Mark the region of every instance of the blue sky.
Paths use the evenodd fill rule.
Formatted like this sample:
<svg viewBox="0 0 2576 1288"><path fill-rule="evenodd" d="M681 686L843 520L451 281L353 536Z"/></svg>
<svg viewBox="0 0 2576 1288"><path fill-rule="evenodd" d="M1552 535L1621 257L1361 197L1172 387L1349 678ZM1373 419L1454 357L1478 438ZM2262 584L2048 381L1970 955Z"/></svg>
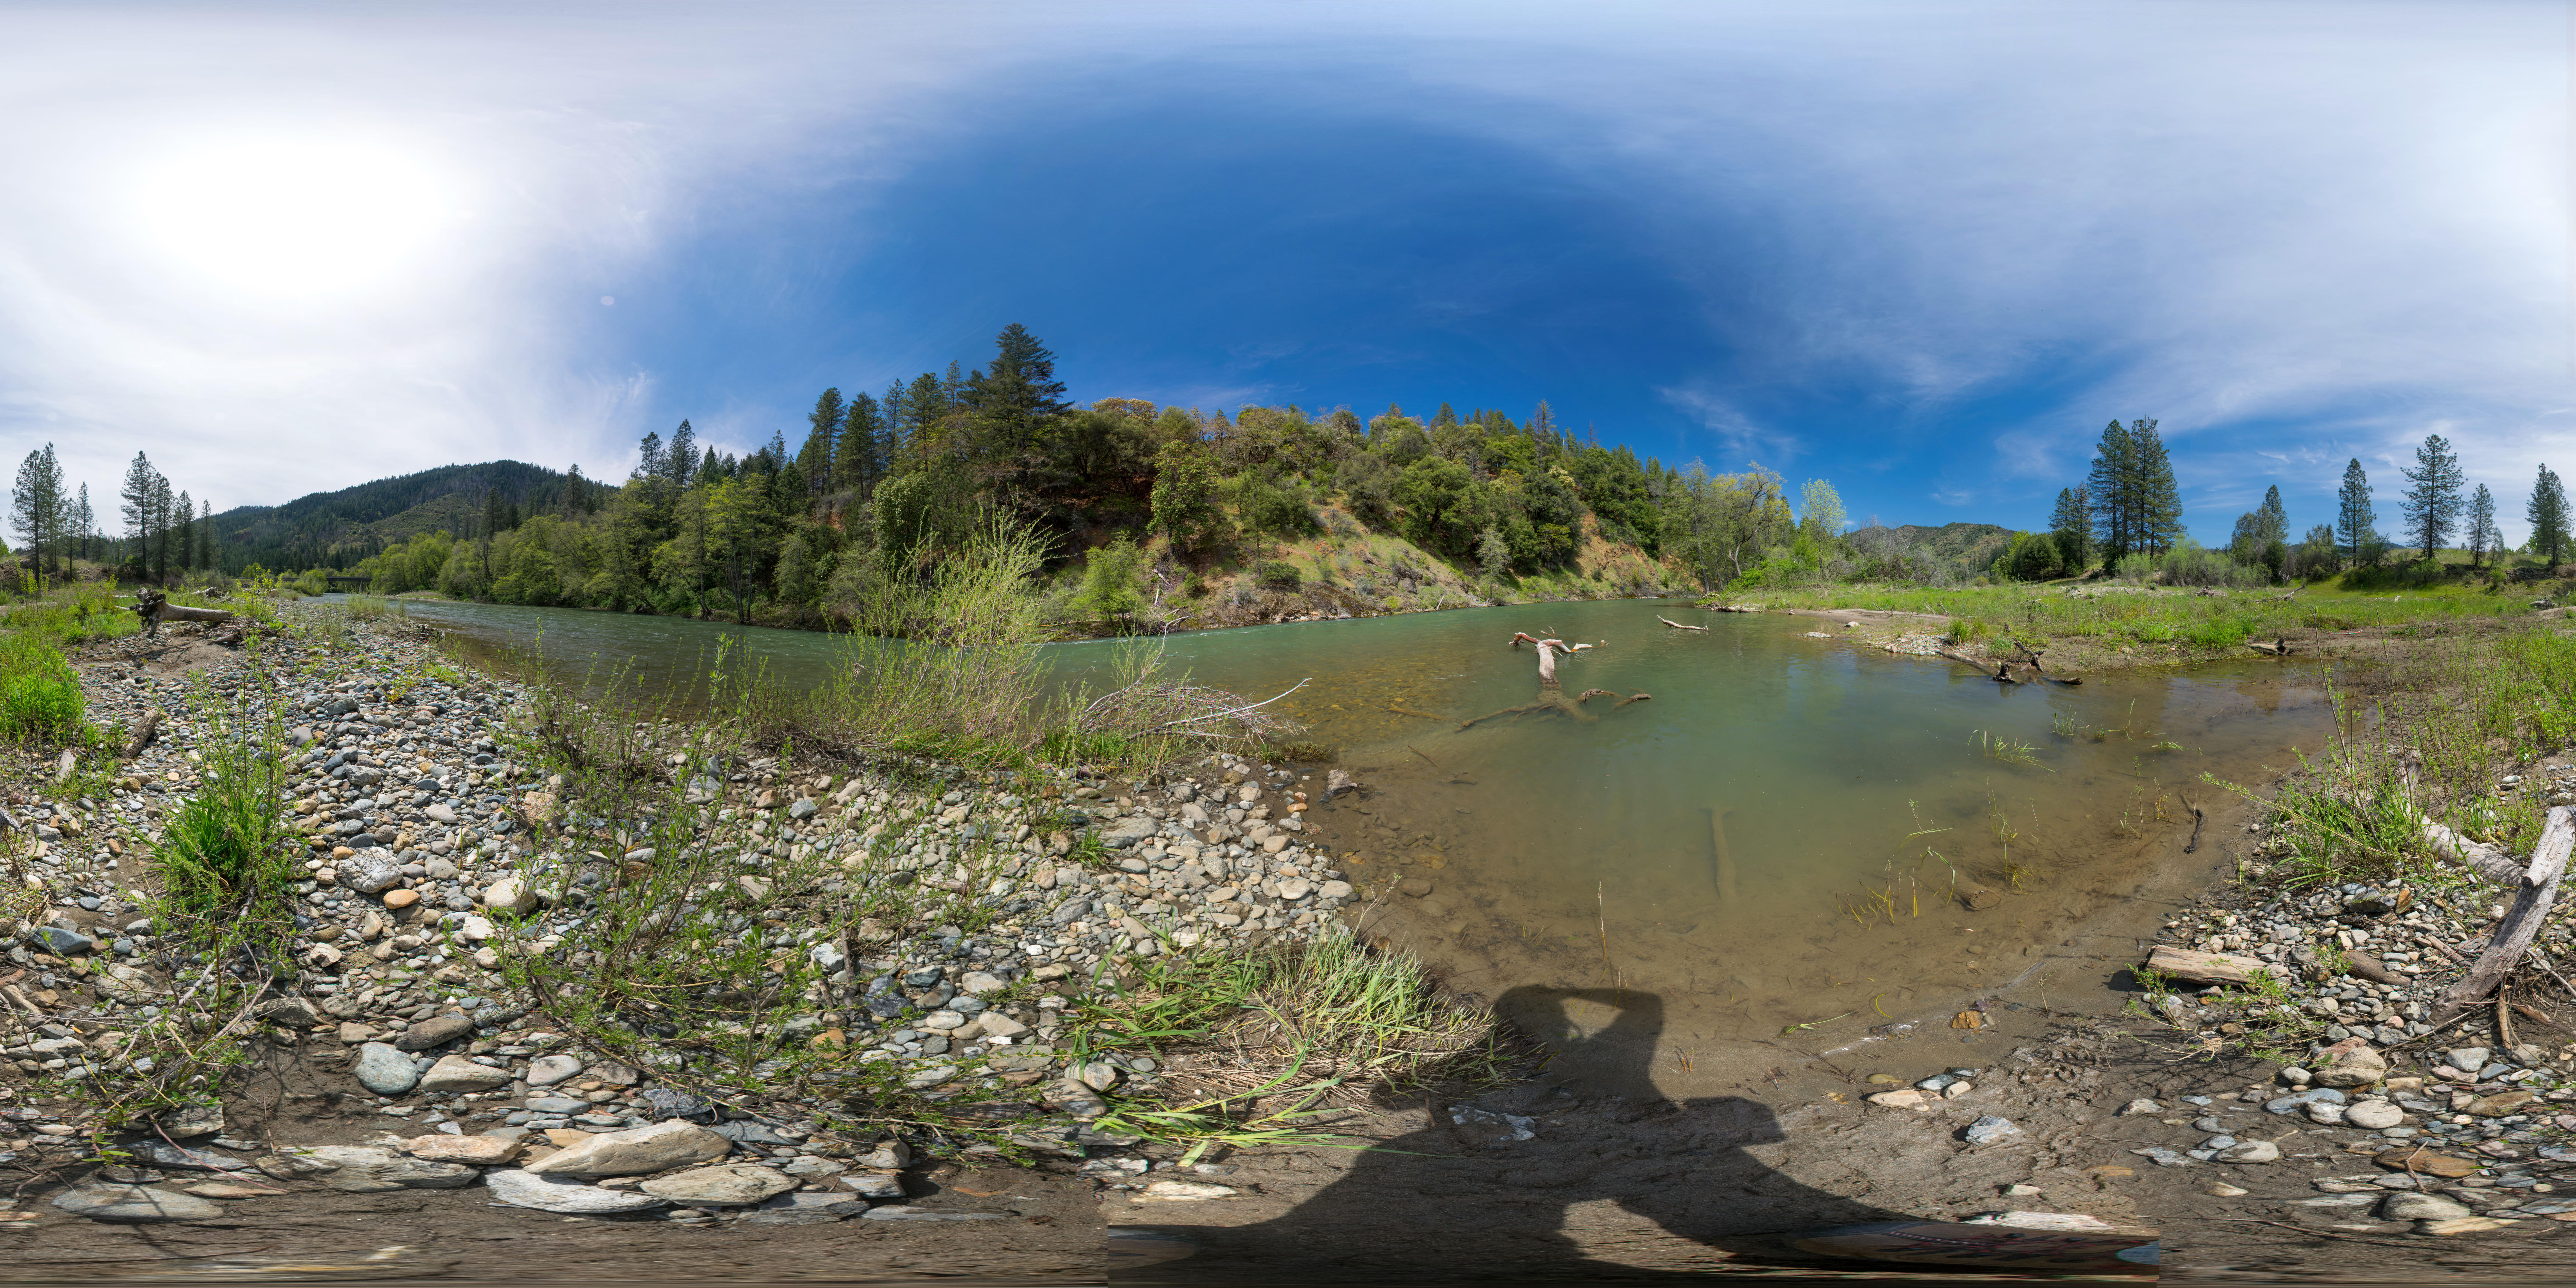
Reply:
<svg viewBox="0 0 2576 1288"><path fill-rule="evenodd" d="M2344 459L2362 457L2393 523L2398 466L2426 432L2444 432L2501 499L2512 538L2535 464L2576 467L2568 247L2568 18L2561 5L2333 4L449 6L405 12L294 5L0 6L0 165L20 197L0 206L0 452L56 442L74 479L105 495L137 448L218 505L252 504L456 461L509 456L620 478L640 435L686 418L737 449L798 429L811 398L983 357L1003 323L1023 322L1055 348L1074 394L1199 405L1554 407L1561 422L1668 460L1833 479L1858 517L2039 525L2110 417L2161 420L2196 534L2215 541L2277 481L2299 526L2324 520Z"/></svg>

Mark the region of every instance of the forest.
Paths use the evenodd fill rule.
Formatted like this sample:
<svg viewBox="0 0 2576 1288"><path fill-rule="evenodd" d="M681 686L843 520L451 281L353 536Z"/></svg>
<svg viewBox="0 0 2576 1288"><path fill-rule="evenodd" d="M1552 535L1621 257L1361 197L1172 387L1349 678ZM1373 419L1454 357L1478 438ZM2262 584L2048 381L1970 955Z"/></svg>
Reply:
<svg viewBox="0 0 2576 1288"><path fill-rule="evenodd" d="M1794 499L1780 476L1757 467L1731 476L1673 467L1564 432L1543 402L1523 421L1490 409L1417 418L1394 406L1365 421L1351 411L1248 406L1230 415L1111 397L1081 408L1066 402L1050 351L1017 324L1001 332L990 364L925 374L876 394L824 391L796 444L784 434L740 457L701 443L689 422L642 440L639 469L619 487L554 474L525 496L494 485L457 525L424 530L345 564L383 594L429 589L464 598L818 625L841 621L884 579L933 564L987 524L1016 524L1046 541L1073 614L1109 621L1131 616L1162 590L1182 603L1230 580L1277 593L1336 579L1331 561L1281 557L1297 541L1338 536L1334 525L1399 536L1495 597L1527 578L1575 568L1587 548L1634 548L1673 578L1703 588L1812 572L1839 550L1842 508L1829 484L1809 482ZM1395 575L1345 589L1404 608Z"/></svg>

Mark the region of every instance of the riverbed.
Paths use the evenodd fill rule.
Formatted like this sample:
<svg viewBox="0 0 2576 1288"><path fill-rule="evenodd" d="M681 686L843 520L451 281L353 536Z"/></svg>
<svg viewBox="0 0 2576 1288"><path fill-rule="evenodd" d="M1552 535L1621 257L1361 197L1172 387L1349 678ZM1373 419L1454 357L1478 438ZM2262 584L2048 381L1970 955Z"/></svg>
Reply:
<svg viewBox="0 0 2576 1288"><path fill-rule="evenodd" d="M2195 821L2235 803L2223 783L2263 783L2323 741L2332 725L2321 672L2267 661L2097 676L2080 685L2006 685L1941 659L1888 653L1828 618L1690 613L1674 600L1526 605L1181 634L1163 641L1166 665L1196 681L1279 702L1368 787L1310 814L1372 900L1360 924L1434 962L1456 987L1533 1014L1590 1053L1680 1094L1740 1082L1773 1061L1901 1043L1924 1063L1975 1065L2042 1026L2052 1009L2100 1010L2134 933L2225 861L2226 836ZM592 684L611 674L650 693L685 693L726 641L730 657L787 686L846 672L845 643L823 635L648 617L454 603L412 603L412 618L450 630L468 652ZM1562 696L1610 690L1578 705L1540 704L1534 657L1516 631L1596 645L1561 663ZM1103 676L1119 643L1095 640L1046 650L1060 681ZM1658 615L1710 628L1673 630Z"/></svg>

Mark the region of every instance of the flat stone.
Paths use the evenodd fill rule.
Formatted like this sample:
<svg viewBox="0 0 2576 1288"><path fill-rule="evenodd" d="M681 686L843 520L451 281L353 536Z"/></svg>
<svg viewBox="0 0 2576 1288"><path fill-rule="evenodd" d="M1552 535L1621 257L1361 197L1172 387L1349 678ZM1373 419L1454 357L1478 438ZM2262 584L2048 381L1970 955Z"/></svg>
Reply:
<svg viewBox="0 0 2576 1288"><path fill-rule="evenodd" d="M2371 1130L2380 1130L2398 1125L2403 1121L2404 1112L2388 1101L2364 1101L2353 1105L2344 1111L2343 1121L2350 1126Z"/></svg>
<svg viewBox="0 0 2576 1288"><path fill-rule="evenodd" d="M269 999L253 1007L252 1012L257 1017L291 1028L310 1028L321 1023L321 1017L312 1004L302 997L289 996Z"/></svg>
<svg viewBox="0 0 2576 1288"><path fill-rule="evenodd" d="M795 1210L838 1216L855 1216L867 1210L869 1206L865 1199L845 1193L825 1192L781 1193L759 1204L760 1210L773 1212Z"/></svg>
<svg viewBox="0 0 2576 1288"><path fill-rule="evenodd" d="M509 1085L515 1078L509 1070L478 1064L464 1055L450 1055L440 1059L421 1076L418 1086L421 1091L432 1092L484 1091Z"/></svg>
<svg viewBox="0 0 2576 1288"><path fill-rule="evenodd" d="M648 1210L665 1206L666 1200L642 1192L609 1190L586 1184L559 1180L520 1169L500 1169L485 1174L485 1183L500 1202L564 1215L603 1214Z"/></svg>
<svg viewBox="0 0 2576 1288"><path fill-rule="evenodd" d="M88 953L94 949L96 940L65 927L40 927L31 937L35 944L46 951L64 956L74 956Z"/></svg>
<svg viewBox="0 0 2576 1288"><path fill-rule="evenodd" d="M1200 1201L1233 1198L1239 1192L1231 1187L1211 1183L1171 1180L1160 1180L1147 1183L1133 1199L1137 1202L1159 1202Z"/></svg>
<svg viewBox="0 0 2576 1288"><path fill-rule="evenodd" d="M2022 1129L2008 1119L1991 1115L1978 1118L1963 1132L1963 1138L1972 1145L1983 1145L2024 1134Z"/></svg>
<svg viewBox="0 0 2576 1288"><path fill-rule="evenodd" d="M2389 1071L2385 1060L2377 1051L2361 1046L2338 1052L2325 1067L2315 1072L2314 1079L2319 1085L2336 1088L2367 1086L2385 1077Z"/></svg>
<svg viewBox="0 0 2576 1288"><path fill-rule="evenodd" d="M643 1182L643 1192L693 1206L742 1206L754 1204L796 1187L798 1181L774 1168L745 1163L699 1168Z"/></svg>
<svg viewBox="0 0 2576 1288"><path fill-rule="evenodd" d="M383 904L387 909L400 910L411 906L419 901L420 896L417 891L409 889L397 889L386 892L383 897Z"/></svg>
<svg viewBox="0 0 2576 1288"><path fill-rule="evenodd" d="M730 1151L733 1142L703 1127L681 1121L668 1121L646 1127L596 1134L528 1167L530 1173L541 1175L606 1176L637 1175L721 1159Z"/></svg>
<svg viewBox="0 0 2576 1288"><path fill-rule="evenodd" d="M881 1172L847 1173L840 1178L840 1183L851 1191L870 1199L899 1200L906 1195L899 1175Z"/></svg>
<svg viewBox="0 0 2576 1288"><path fill-rule="evenodd" d="M339 884L366 894L379 894L398 884L402 878L400 864L392 852L379 848L370 848L354 853L339 863L336 870Z"/></svg>
<svg viewBox="0 0 2576 1288"><path fill-rule="evenodd" d="M2162 1112L2162 1108L2154 1099L2133 1099L2123 1105L2117 1112L2117 1116L2132 1116Z"/></svg>
<svg viewBox="0 0 2576 1288"><path fill-rule="evenodd" d="M2454 1219L2417 1222L2415 1234L2436 1237L2450 1237L2459 1235L2489 1232L2505 1228L2507 1222L2491 1218L2472 1216Z"/></svg>
<svg viewBox="0 0 2576 1288"><path fill-rule="evenodd" d="M1937 1097L1919 1089L1910 1087L1871 1094L1865 1098L1869 1103L1883 1107L1927 1111L1936 1103Z"/></svg>
<svg viewBox="0 0 2576 1288"><path fill-rule="evenodd" d="M332 1188L352 1192L374 1192L413 1188L461 1188L472 1184L480 1174L474 1168L460 1164L413 1158L384 1147L315 1145L281 1148L279 1154L331 1164L335 1169L324 1182Z"/></svg>
<svg viewBox="0 0 2576 1288"><path fill-rule="evenodd" d="M251 1168L251 1162L223 1155L176 1146L160 1141L144 1141L128 1147L138 1162L155 1167L185 1170L212 1171L237 1171Z"/></svg>
<svg viewBox="0 0 2576 1288"><path fill-rule="evenodd" d="M379 1095L394 1096L409 1093L420 1081L420 1072L411 1059L392 1045L370 1042L360 1045L352 1073L363 1086Z"/></svg>
<svg viewBox="0 0 2576 1288"><path fill-rule="evenodd" d="M2349 1097L2344 1091L2330 1088L2316 1087L2267 1101L2263 1106L2266 1111L2274 1114L2287 1115L2301 1111L2306 1105L2319 1102L2342 1104L2348 1101Z"/></svg>
<svg viewBox="0 0 2576 1288"><path fill-rule="evenodd" d="M800 821L811 817L819 811L819 804L811 798L801 797L789 804L788 813L791 819Z"/></svg>
<svg viewBox="0 0 2576 1288"><path fill-rule="evenodd" d="M514 1159L522 1149L518 1140L479 1135L471 1136L436 1134L411 1139L404 1147L413 1157L433 1161L486 1166L505 1164Z"/></svg>
<svg viewBox="0 0 2576 1288"><path fill-rule="evenodd" d="M452 807L444 803L433 803L424 810L425 815L433 821L443 825L454 825L457 820L457 815Z"/></svg>
<svg viewBox="0 0 2576 1288"><path fill-rule="evenodd" d="M2336 1125L2344 1122L2346 1113L2345 1106L2329 1102L2316 1101L2308 1103L2305 1107L2306 1116L2312 1121L2324 1125Z"/></svg>
<svg viewBox="0 0 2576 1288"><path fill-rule="evenodd" d="M2470 1176L2480 1170L2481 1165L2472 1161L2419 1149L2390 1150L2376 1155L2373 1160L2377 1165L2390 1170L2447 1179Z"/></svg>
<svg viewBox="0 0 2576 1288"><path fill-rule="evenodd" d="M237 1200L276 1196L288 1193L288 1190L228 1180L195 1182L181 1187L188 1194L210 1199Z"/></svg>
<svg viewBox="0 0 2576 1288"><path fill-rule="evenodd" d="M2277 1161L2281 1156L2281 1150L2275 1142L2258 1140L2241 1143L2218 1152L2215 1156L2215 1161L2242 1164L2257 1164Z"/></svg>
<svg viewBox="0 0 2576 1288"><path fill-rule="evenodd" d="M2434 1194L2400 1192L2389 1194L2379 1202L2378 1215L2385 1220L2444 1220L2475 1216L2473 1209L2452 1199Z"/></svg>
<svg viewBox="0 0 2576 1288"><path fill-rule="evenodd" d="M2475 1098L2458 1112L2480 1117L2502 1117L2519 1112L2539 1098L2529 1091L2513 1091Z"/></svg>
<svg viewBox="0 0 2576 1288"><path fill-rule="evenodd" d="M2486 1066L2492 1054L2491 1049L2486 1047L2465 1047L2453 1049L2445 1053L2445 1060L2455 1068L2473 1072Z"/></svg>
<svg viewBox="0 0 2576 1288"><path fill-rule="evenodd" d="M539 902L536 893L523 878L511 874L494 881L484 890L483 903L485 907L517 915L523 915L535 909Z"/></svg>
<svg viewBox="0 0 2576 1288"><path fill-rule="evenodd" d="M887 1221L973 1221L1006 1219L1004 1214L985 1212L932 1211L905 1205L884 1205L870 1208L860 1219Z"/></svg>
<svg viewBox="0 0 2576 1288"><path fill-rule="evenodd" d="M565 1081L581 1073L584 1066L579 1058L564 1053L536 1057L530 1063L524 1078L531 1087L546 1087Z"/></svg>
<svg viewBox="0 0 2576 1288"><path fill-rule="evenodd" d="M588 1101L564 1096L536 1096L524 1102L527 1109L533 1113L567 1115L587 1112L590 1106Z"/></svg>
<svg viewBox="0 0 2576 1288"><path fill-rule="evenodd" d="M207 1199L174 1191L143 1186L99 1185L74 1188L54 1195L49 1202L60 1210L102 1222L129 1223L207 1220L223 1215L223 1207Z"/></svg>

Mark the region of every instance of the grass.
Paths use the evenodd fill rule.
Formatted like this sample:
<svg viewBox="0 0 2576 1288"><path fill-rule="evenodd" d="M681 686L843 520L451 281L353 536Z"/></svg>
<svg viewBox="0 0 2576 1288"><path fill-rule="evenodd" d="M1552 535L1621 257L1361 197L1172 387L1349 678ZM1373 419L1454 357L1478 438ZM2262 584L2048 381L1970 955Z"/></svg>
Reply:
<svg viewBox="0 0 2576 1288"><path fill-rule="evenodd" d="M201 681L192 697L199 729L198 750L202 766L198 791L182 800L153 848L153 862L167 890L172 912L184 920L260 921L292 927L285 893L296 878L301 848L285 822L287 773L281 712L286 699L262 687L245 686L267 700L218 701Z"/></svg>
<svg viewBox="0 0 2576 1288"><path fill-rule="evenodd" d="M39 635L21 632L0 636L0 737L35 744L67 742L78 738L84 728L85 705L77 675L57 644Z"/></svg>

